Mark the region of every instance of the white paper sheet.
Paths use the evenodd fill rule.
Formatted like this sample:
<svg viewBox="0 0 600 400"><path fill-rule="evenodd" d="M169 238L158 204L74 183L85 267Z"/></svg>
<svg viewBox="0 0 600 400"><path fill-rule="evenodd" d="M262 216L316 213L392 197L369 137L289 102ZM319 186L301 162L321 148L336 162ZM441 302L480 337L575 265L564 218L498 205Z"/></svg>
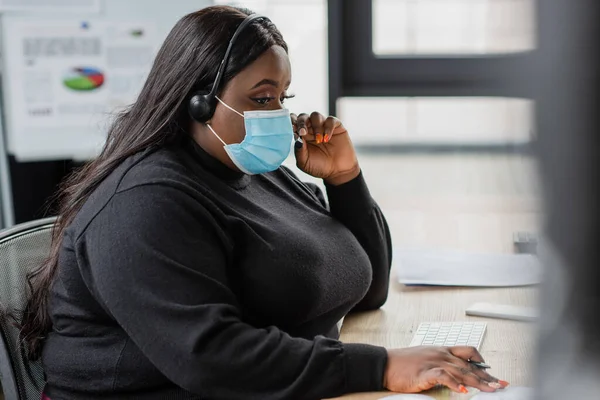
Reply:
<svg viewBox="0 0 600 400"><path fill-rule="evenodd" d="M529 254L480 254L437 250L411 251L395 251L394 256L394 264L398 274L399 281L406 285L472 286L479 287L503 287L533 285L540 282L541 268L537 257Z"/></svg>
<svg viewBox="0 0 600 400"><path fill-rule="evenodd" d="M509 387L509 388L492 393L480 393L470 400L533 400L533 389L525 387Z"/></svg>
<svg viewBox="0 0 600 400"><path fill-rule="evenodd" d="M378 399L381 400L435 400L435 399L429 396L418 394L396 394L398 395L393 395Z"/></svg>

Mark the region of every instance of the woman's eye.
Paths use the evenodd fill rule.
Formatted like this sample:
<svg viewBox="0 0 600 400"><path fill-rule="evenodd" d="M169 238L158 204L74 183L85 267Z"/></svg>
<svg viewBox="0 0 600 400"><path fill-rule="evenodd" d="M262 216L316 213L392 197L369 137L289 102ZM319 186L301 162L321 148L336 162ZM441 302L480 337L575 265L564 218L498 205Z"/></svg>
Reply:
<svg viewBox="0 0 600 400"><path fill-rule="evenodd" d="M264 97L260 98L254 98L253 100L257 103L261 105L265 105L269 103L269 102L275 98L272 97Z"/></svg>
<svg viewBox="0 0 600 400"><path fill-rule="evenodd" d="M273 100L275 100L275 97L256 97L258 98L253 98L252 100L260 105L266 105L269 103ZM280 98L280 103L284 103L286 99L290 99L296 96L294 95L285 95Z"/></svg>

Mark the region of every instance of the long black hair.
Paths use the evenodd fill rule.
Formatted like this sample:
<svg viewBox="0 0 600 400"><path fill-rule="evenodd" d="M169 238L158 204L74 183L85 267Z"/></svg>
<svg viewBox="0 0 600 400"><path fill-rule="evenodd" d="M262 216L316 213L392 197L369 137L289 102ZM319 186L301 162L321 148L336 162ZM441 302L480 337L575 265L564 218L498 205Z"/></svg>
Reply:
<svg viewBox="0 0 600 400"><path fill-rule="evenodd" d="M99 156L66 179L58 195L58 219L53 234L51 252L45 263L28 276L29 288L29 297L20 319L21 339L31 360L39 358L45 338L52 327L48 307L50 289L58 268L58 259L64 232L90 195L107 176L127 158L146 149L162 146L185 134L183 127L190 125L186 102L194 91L210 89L230 39L238 26L251 12L245 9L225 6L212 6L187 15L178 21L165 40L156 57L150 72L136 102L123 112L118 114L109 130L106 142ZM273 23L265 19L259 19L252 22L239 37L231 53L223 79L221 89L228 81L256 59L269 48L275 45L282 46L287 52L287 46L281 34Z"/></svg>

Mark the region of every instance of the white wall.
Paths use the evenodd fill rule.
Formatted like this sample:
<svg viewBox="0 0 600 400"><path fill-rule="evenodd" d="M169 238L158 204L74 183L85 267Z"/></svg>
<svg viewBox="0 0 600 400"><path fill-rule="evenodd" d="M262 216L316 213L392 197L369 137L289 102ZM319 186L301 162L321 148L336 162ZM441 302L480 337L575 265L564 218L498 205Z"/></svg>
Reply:
<svg viewBox="0 0 600 400"><path fill-rule="evenodd" d="M106 17L116 20L140 20L149 19L155 22L159 32L162 36L161 41L173 26L178 19L188 13L206 7L214 2L211 0L100 0L101 8L99 14L93 14L54 12L43 11L43 17L61 19L75 17L91 17L95 16ZM10 12L10 14L27 15L40 15L36 13Z"/></svg>
<svg viewBox="0 0 600 400"><path fill-rule="evenodd" d="M161 43L175 23L182 17L187 14L205 7L214 3L210 0L102 0L103 6L101 13L102 15L115 20L121 19L125 20L138 19L153 19L156 24Z"/></svg>

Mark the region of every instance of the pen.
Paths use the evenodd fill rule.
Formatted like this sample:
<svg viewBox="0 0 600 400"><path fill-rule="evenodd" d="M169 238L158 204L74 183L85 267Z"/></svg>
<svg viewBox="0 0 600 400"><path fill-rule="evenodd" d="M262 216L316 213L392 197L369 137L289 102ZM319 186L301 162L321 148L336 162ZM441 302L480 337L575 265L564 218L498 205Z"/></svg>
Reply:
<svg viewBox="0 0 600 400"><path fill-rule="evenodd" d="M488 369L492 367L482 362L472 361L474 360L468 360L469 363L481 369Z"/></svg>

